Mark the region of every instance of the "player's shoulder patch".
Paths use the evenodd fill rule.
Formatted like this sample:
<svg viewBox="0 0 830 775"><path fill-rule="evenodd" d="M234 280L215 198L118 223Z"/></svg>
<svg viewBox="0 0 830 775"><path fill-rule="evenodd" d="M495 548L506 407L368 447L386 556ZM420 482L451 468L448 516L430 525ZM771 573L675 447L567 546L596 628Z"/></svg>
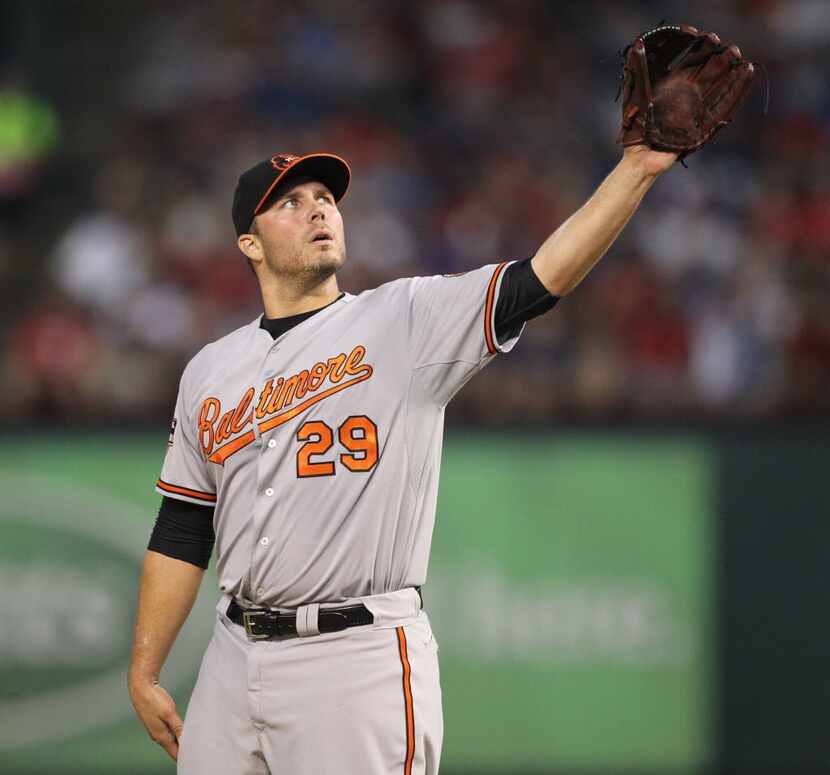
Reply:
<svg viewBox="0 0 830 775"><path fill-rule="evenodd" d="M174 442L174 436L177 425L177 418L172 418L170 431L167 444L168 444L168 447L172 447Z"/></svg>

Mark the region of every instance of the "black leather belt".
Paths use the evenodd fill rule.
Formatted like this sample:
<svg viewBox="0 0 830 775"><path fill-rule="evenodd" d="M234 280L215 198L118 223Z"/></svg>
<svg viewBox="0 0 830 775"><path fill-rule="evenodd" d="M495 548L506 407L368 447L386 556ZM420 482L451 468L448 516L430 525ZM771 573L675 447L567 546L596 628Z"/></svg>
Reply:
<svg viewBox="0 0 830 775"><path fill-rule="evenodd" d="M276 636L297 636L296 614L279 612L266 609L244 609L232 600L228 607L226 614L231 621L245 628L247 636L254 640L261 640ZM374 620L373 614L362 604L335 608L320 608L318 612L317 625L321 633L340 631L349 627L371 624Z"/></svg>

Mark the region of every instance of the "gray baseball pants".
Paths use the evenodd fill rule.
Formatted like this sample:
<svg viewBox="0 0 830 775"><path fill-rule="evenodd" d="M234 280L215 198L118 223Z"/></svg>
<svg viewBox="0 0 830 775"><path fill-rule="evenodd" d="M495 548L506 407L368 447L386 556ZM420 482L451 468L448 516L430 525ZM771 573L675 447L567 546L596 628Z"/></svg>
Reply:
<svg viewBox="0 0 830 775"><path fill-rule="evenodd" d="M224 614L231 598L223 594L216 608L217 616L213 636L206 650L185 717L176 771L181 775L434 775L438 771L443 732L443 723L436 640L416 589L404 590L349 600L338 606L361 602L374 614L374 623L331 633L253 641Z"/></svg>

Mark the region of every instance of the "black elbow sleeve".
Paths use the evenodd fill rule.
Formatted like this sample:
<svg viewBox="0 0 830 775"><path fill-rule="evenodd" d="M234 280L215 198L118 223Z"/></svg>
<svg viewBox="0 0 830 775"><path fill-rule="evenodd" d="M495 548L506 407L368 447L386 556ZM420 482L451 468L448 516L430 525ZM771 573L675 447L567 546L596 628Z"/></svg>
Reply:
<svg viewBox="0 0 830 775"><path fill-rule="evenodd" d="M496 334L500 342L507 340L518 334L521 329L522 324L548 311L555 305L560 298L549 293L536 275L529 258L513 264L507 269L503 278L495 313L495 326Z"/></svg>
<svg viewBox="0 0 830 775"><path fill-rule="evenodd" d="M165 496L162 501L147 549L181 560L207 569L215 541L215 536L213 524L214 507L193 504Z"/></svg>

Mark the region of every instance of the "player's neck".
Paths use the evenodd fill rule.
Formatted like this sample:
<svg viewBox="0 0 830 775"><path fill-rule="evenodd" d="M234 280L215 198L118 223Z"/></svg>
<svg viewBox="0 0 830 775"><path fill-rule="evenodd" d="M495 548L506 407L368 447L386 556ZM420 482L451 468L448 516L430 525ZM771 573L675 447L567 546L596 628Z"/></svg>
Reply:
<svg viewBox="0 0 830 775"><path fill-rule="evenodd" d="M312 288L299 288L286 284L269 283L261 286L264 310L266 318L271 319L282 318L300 314L321 308L333 302L340 294L336 275L332 275Z"/></svg>

